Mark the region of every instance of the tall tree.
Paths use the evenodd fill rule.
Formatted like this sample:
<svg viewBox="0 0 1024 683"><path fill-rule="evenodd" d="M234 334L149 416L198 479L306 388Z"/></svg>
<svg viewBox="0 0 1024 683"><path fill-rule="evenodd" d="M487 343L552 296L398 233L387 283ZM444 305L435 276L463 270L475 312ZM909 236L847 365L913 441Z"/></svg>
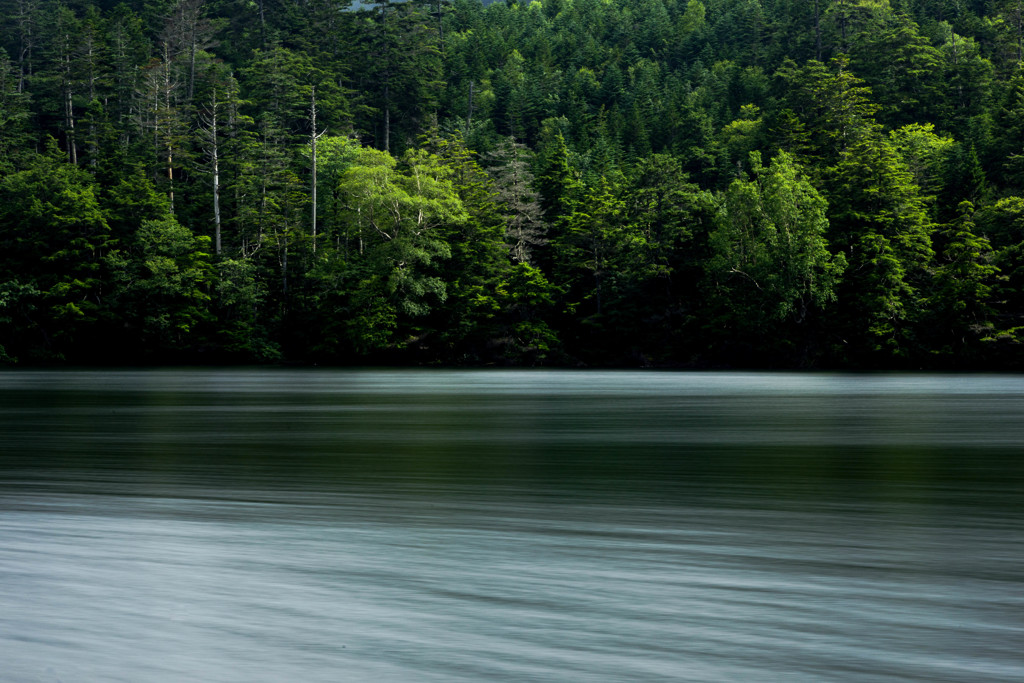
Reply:
<svg viewBox="0 0 1024 683"><path fill-rule="evenodd" d="M126 341L128 357L166 359L185 352L194 352L202 343L198 334L201 323L208 319L209 286L212 274L208 261L209 238L196 236L170 216L160 220L144 220L128 242L106 256L105 261L112 273L109 300L116 309L123 327L129 330Z"/></svg>
<svg viewBox="0 0 1024 683"><path fill-rule="evenodd" d="M209 102L200 112L199 116L201 124L199 131L201 136L201 144L206 158L207 166L211 181L213 212L214 235L213 242L215 255L220 256L222 252L222 241L221 237L222 225L221 202L221 163L222 149L221 140L223 136L224 106L223 97L216 86L211 89Z"/></svg>
<svg viewBox="0 0 1024 683"><path fill-rule="evenodd" d="M342 269L339 275L328 275L329 271L321 271L320 278L325 282L333 282L340 275L356 285L344 300L333 304L346 314L332 324L344 327L336 336L347 341L356 353L367 354L389 349L406 347L416 336L416 321L448 298L446 284L438 275L439 262L451 257L451 249L444 237L443 226L460 224L466 220L466 213L451 183L449 170L435 157L421 151L410 151L404 160L405 171L398 169L396 160L384 151L363 148L342 175L337 189L346 202L345 213L356 231L357 256L348 261L336 261L336 267Z"/></svg>
<svg viewBox="0 0 1024 683"><path fill-rule="evenodd" d="M46 63L45 71L37 76L45 83L48 96L46 99L51 113L60 121L59 127L64 141L67 158L73 165L78 163L78 143L76 135L77 111L75 105L75 98L81 86L77 66L78 41L81 30L81 24L73 11L62 4L57 6L53 24L47 36Z"/></svg>
<svg viewBox="0 0 1024 683"><path fill-rule="evenodd" d="M504 206L505 232L511 258L516 262L531 263L534 251L546 243L546 230L538 194L533 188L535 180L530 168L529 150L510 136L488 156L492 162L488 169L494 179L498 198Z"/></svg>
<svg viewBox="0 0 1024 683"><path fill-rule="evenodd" d="M884 123L894 126L935 119L944 94L944 65L941 52L919 31L919 27L908 16L874 8L869 13L866 8L870 4L863 1L860 5L865 17L853 41L850 52L850 66L872 91L874 101L881 105L877 117Z"/></svg>
<svg viewBox="0 0 1024 683"><path fill-rule="evenodd" d="M836 299L839 279L846 265L844 254L830 252L826 239L828 229L827 202L802 173L792 156L781 151L767 168L762 167L759 153L752 153L750 160L752 179L736 179L721 197L715 229L710 236L712 255L707 264L710 285L727 321L723 329L740 332L744 344L760 346L759 338L772 331L782 320L802 324L814 310L820 311Z"/></svg>
<svg viewBox="0 0 1024 683"><path fill-rule="evenodd" d="M941 246L928 307L930 322L929 342L934 353L946 357L953 362L969 364L981 355L983 344L996 336L993 288L999 270L995 264L995 254L986 238L976 235L974 220L974 206L968 202L962 202L958 208L959 216L936 235Z"/></svg>
<svg viewBox="0 0 1024 683"><path fill-rule="evenodd" d="M588 318L595 323L600 320L608 295L609 279L616 277L611 265L625 219L625 205L619 185L601 175L594 184L582 190L579 200L573 203L571 212L564 219L565 228L555 241L554 246L558 260L556 270L559 282L569 287L569 304L585 322Z"/></svg>
<svg viewBox="0 0 1024 683"><path fill-rule="evenodd" d="M18 68L17 93L25 92L33 75L38 51L41 41L42 27L44 23L42 0L6 0L0 7L0 12L9 17L11 30L15 35L13 56Z"/></svg>
<svg viewBox="0 0 1024 683"><path fill-rule="evenodd" d="M379 114L380 118L373 128L378 147L390 153L394 146L393 129L407 138L399 141L403 146L428 122L426 118L434 113L442 83L440 55L436 32L428 27L429 18L420 3L388 0L374 0L372 10L365 14L365 42L363 48L363 77L373 94L370 104Z"/></svg>
<svg viewBox="0 0 1024 683"><path fill-rule="evenodd" d="M169 46L165 41L162 46L162 58L150 60L145 70L143 90L145 105L146 124L152 137L155 177L162 178L169 199L172 212L174 211L175 181L175 167L180 166L187 144L188 122L185 110L181 102L181 83L175 75Z"/></svg>
<svg viewBox="0 0 1024 683"><path fill-rule="evenodd" d="M111 74L111 93L107 108L112 124L117 132L118 148L117 152L123 165L128 166L128 153L133 144L140 142L145 125L144 111L148 103L143 97L142 72L141 66L147 64L151 47L143 34L143 23L141 17L124 6L119 5L107 19L107 40Z"/></svg>
<svg viewBox="0 0 1024 683"><path fill-rule="evenodd" d="M186 104L191 105L195 94L197 70L197 58L200 52L209 48L216 44L213 38L217 26L205 17L206 11L206 0L177 0L166 19L162 35L162 41L167 48L168 56L184 73L181 78L183 85L182 98Z"/></svg>
<svg viewBox="0 0 1024 683"><path fill-rule="evenodd" d="M843 153L837 165L829 172L830 242L842 250L850 263L840 293L846 320L835 328L844 335L844 343L853 362L882 361L911 356L917 350L915 328L922 305L921 299L932 257L931 235L933 230L920 190L892 143L878 134L865 136Z"/></svg>
<svg viewBox="0 0 1024 683"><path fill-rule="evenodd" d="M39 292L32 304L39 310L18 333L18 355L37 358L57 358L90 357L89 339L102 312L103 256L111 246L110 229L100 207L97 186L89 173L70 164L51 137L46 153L35 157L26 169L0 178L0 270L12 287Z"/></svg>
<svg viewBox="0 0 1024 683"><path fill-rule="evenodd" d="M800 151L815 159L824 167L835 163L843 152L878 127L875 117L879 107L871 100L871 92L864 82L850 71L848 60L844 56L832 60L829 66L811 61L800 67L790 60L786 60L776 73L777 85L781 91L784 112L789 110L797 124L796 135L790 138L799 143ZM788 129L795 130L791 123ZM776 120L786 120L780 116Z"/></svg>
<svg viewBox="0 0 1024 683"><path fill-rule="evenodd" d="M19 91L19 74L16 65L12 64L6 52L0 47L0 173L11 170L15 156L21 154L30 139L29 117L30 112L27 94Z"/></svg>

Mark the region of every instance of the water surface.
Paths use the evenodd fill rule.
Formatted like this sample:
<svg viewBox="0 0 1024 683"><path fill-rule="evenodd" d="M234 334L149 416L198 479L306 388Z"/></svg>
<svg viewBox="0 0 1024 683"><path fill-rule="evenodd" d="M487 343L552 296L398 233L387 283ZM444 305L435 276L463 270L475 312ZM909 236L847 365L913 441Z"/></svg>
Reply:
<svg viewBox="0 0 1024 683"><path fill-rule="evenodd" d="M0 373L0 679L4 681L907 681L1024 681L1024 377L983 376L581 372L552 371L150 370L146 371L25 371Z"/></svg>

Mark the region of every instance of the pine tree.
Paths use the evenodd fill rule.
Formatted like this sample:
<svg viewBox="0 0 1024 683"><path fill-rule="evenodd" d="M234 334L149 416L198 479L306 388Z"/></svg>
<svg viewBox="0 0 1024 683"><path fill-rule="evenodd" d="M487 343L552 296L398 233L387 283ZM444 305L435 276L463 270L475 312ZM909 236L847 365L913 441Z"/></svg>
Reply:
<svg viewBox="0 0 1024 683"><path fill-rule="evenodd" d="M927 282L928 268L933 256L931 241L932 225L918 187L892 144L880 135L867 135L843 153L838 163L829 173L830 243L844 252L849 263L839 294L845 321L836 325L851 361L862 362L871 357L880 362L911 356L916 351L915 326L921 306L922 286Z"/></svg>
<svg viewBox="0 0 1024 683"><path fill-rule="evenodd" d="M388 0L375 0L372 7L363 20L365 40L362 50L362 73L368 87L374 93L369 105L379 112L380 118L374 128L378 146L385 151L399 150L407 144L407 140L393 140L393 129L410 140L420 127L425 129L428 117L435 113L439 93L442 86L440 55L436 31L429 30L428 17L419 3Z"/></svg>
<svg viewBox="0 0 1024 683"><path fill-rule="evenodd" d="M934 328L929 337L934 353L949 356L958 362L969 363L981 354L980 344L995 337L993 298L993 286L999 270L994 264L995 255L987 239L976 234L974 220L974 205L963 201L958 208L958 217L939 232L937 238L942 244L935 271L934 284L930 295L929 310Z"/></svg>
<svg viewBox="0 0 1024 683"><path fill-rule="evenodd" d="M17 157L21 155L30 138L29 118L30 114L28 96L18 90L19 75L16 65L12 64L6 52L0 47L0 174L11 171L17 164Z"/></svg>
<svg viewBox="0 0 1024 683"><path fill-rule="evenodd" d="M535 180L530 168L529 150L510 136L488 157L492 162L488 169L494 179L498 199L505 206L505 236L511 257L514 262L532 263L533 252L548 242L545 236L546 230L538 195L533 188Z"/></svg>

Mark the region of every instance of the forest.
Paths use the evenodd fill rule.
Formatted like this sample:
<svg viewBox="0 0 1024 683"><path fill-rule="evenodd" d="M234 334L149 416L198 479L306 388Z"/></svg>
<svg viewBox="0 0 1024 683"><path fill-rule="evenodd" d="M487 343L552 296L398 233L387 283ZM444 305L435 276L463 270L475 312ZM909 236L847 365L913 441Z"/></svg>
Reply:
<svg viewBox="0 0 1024 683"><path fill-rule="evenodd" d="M1024 370L1024 0L497 0L372 0L0 0L0 362L99 364L251 363Z"/></svg>

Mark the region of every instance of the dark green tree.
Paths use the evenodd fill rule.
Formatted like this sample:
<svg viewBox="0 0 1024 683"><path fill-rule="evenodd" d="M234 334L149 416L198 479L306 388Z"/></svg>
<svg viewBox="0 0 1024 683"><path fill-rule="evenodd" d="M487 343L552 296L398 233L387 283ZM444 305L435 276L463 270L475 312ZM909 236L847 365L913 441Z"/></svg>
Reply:
<svg viewBox="0 0 1024 683"><path fill-rule="evenodd" d="M29 117L30 113L28 96L18 90L18 74L15 66L11 62L6 52L0 47L0 173L9 172L16 164L16 157L22 154L30 139Z"/></svg>
<svg viewBox="0 0 1024 683"><path fill-rule="evenodd" d="M722 342L733 348L769 348L771 338L784 329L783 322L803 324L814 311L820 312L836 299L840 277L846 265L843 253L831 253L826 239L829 226L826 201L802 173L790 155L781 151L767 168L762 167L759 153L752 153L750 160L752 179L736 179L720 198L716 229L710 234L711 257L707 263L708 284L718 313L715 322L723 334ZM792 343L793 334L784 337Z"/></svg>
<svg viewBox="0 0 1024 683"><path fill-rule="evenodd" d="M430 18L421 3L374 0L371 10L363 10L361 33L364 39L361 49L362 62L359 67L360 89L368 93L367 104L379 114L371 128L378 147L387 152L403 150L421 130L428 127L430 117L435 114L439 95L443 84L437 31L430 29Z"/></svg>
<svg viewBox="0 0 1024 683"><path fill-rule="evenodd" d="M26 326L18 330L17 344L7 348L7 352L19 357L35 359L89 357L96 349L90 347L92 334L103 310L103 259L111 244L110 229L100 205L98 188L90 174L66 162L65 155L51 138L46 154L35 156L25 170L0 177L0 272L4 273L7 291L18 293L19 306L36 308L32 318L20 321Z"/></svg>
<svg viewBox="0 0 1024 683"><path fill-rule="evenodd" d="M196 236L169 216L161 220L144 220L127 243L106 255L105 262L112 274L107 303L117 311L118 319L124 324L123 339L129 358L143 358L164 362L183 353L195 353L202 342L200 331L201 324L209 319L208 305L212 273L209 263L209 238Z"/></svg>
<svg viewBox="0 0 1024 683"><path fill-rule="evenodd" d="M928 338L933 353L942 356L950 363L969 366L983 356L983 346L996 338L993 290L999 270L995 263L995 255L987 239L976 234L974 220L974 206L964 201L958 208L959 216L935 235L942 245L937 256L934 280L928 304L930 331Z"/></svg>
<svg viewBox="0 0 1024 683"><path fill-rule="evenodd" d="M894 358L907 358L917 352L915 327L922 304L922 288L928 280L928 271L933 255L931 243L932 225L919 189L896 150L888 140L878 135L867 135L844 152L829 176L830 226L830 243L845 254L849 265L839 292L844 320L836 325L843 351L851 362L887 362Z"/></svg>

